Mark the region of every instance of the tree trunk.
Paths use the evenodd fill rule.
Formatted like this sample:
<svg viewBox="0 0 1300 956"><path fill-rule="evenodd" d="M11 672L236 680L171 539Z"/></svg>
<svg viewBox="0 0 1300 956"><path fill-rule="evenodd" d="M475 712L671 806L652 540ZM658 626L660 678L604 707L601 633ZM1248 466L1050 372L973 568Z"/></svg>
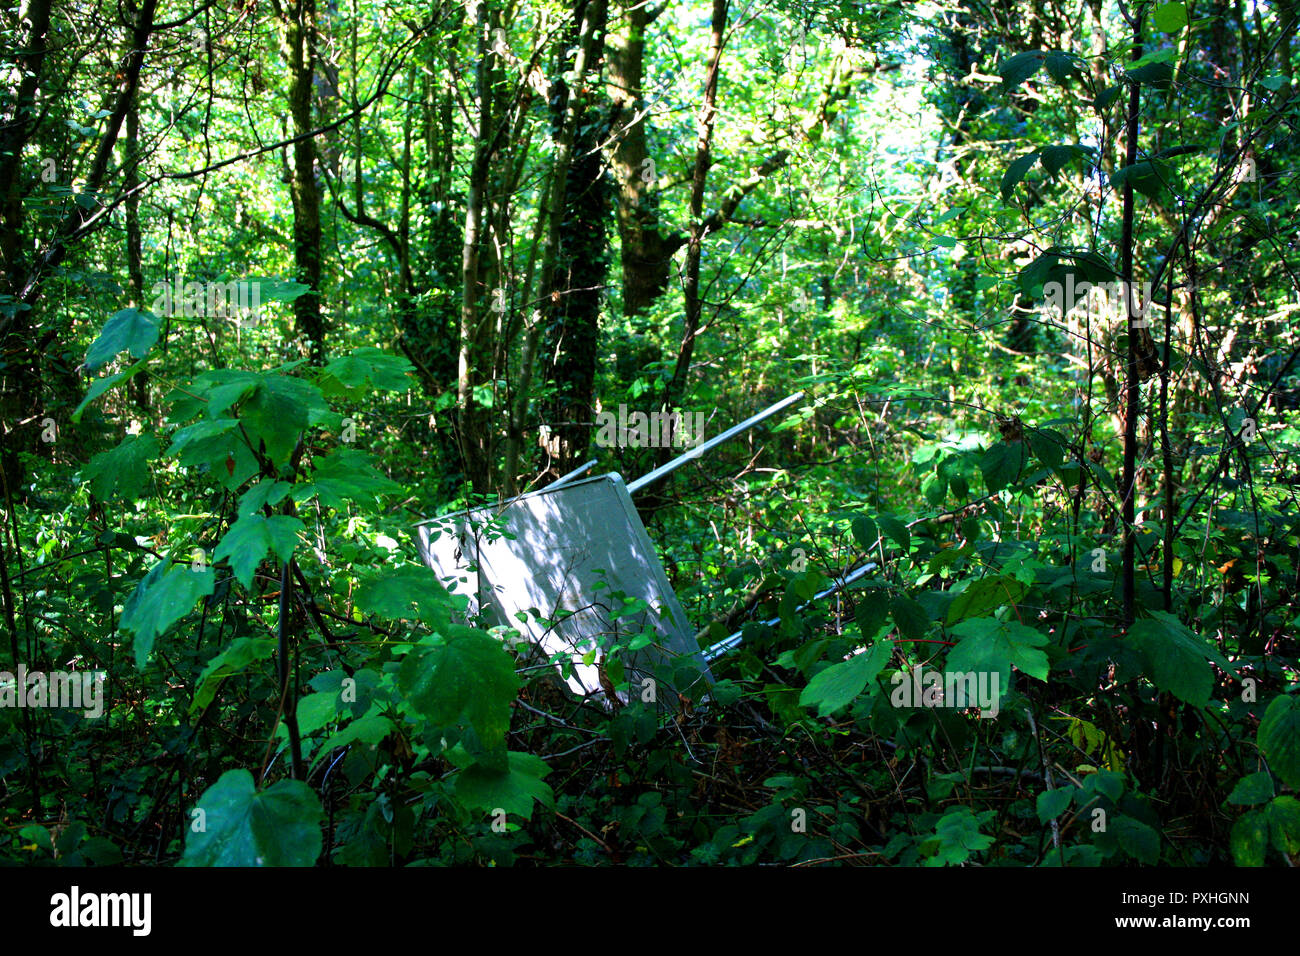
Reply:
<svg viewBox="0 0 1300 956"><path fill-rule="evenodd" d="M616 136L610 151L610 164L618 190L617 219L621 245L623 312L628 316L643 314L668 288L672 255L676 247L669 244L659 229L659 201L656 181L658 172L648 152L645 116L646 106L643 94L644 32L650 21L643 0L629 0L620 22L622 26L608 37L608 91L611 104L611 124Z"/></svg>
<svg viewBox="0 0 1300 956"><path fill-rule="evenodd" d="M295 328L298 334L307 339L311 364L323 365L325 353L325 331L320 299L321 259L320 190L316 177L316 146L314 138L305 135L313 129L312 93L314 88L316 11L315 0L297 0L283 8L281 16L284 29L282 48L290 73L289 109L293 135L300 138L294 141L290 188L294 217L293 227L296 280L310 289L294 301Z"/></svg>

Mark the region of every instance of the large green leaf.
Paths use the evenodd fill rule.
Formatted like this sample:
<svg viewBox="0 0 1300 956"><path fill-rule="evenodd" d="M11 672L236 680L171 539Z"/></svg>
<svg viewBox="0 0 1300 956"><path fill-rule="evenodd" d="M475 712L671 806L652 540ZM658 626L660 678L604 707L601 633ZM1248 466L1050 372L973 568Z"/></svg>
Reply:
<svg viewBox="0 0 1300 956"><path fill-rule="evenodd" d="M899 631L909 640L921 640L925 636L931 622L930 616L920 604L903 594L895 594L889 598L889 611Z"/></svg>
<svg viewBox="0 0 1300 956"><path fill-rule="evenodd" d="M862 515L853 519L851 526L852 533L859 546L865 550L870 551L874 548L879 538L879 531L876 524L869 516Z"/></svg>
<svg viewBox="0 0 1300 956"><path fill-rule="evenodd" d="M911 540L909 531L905 523L892 514L882 513L877 516L877 522L881 530L898 544L904 555L909 553Z"/></svg>
<svg viewBox="0 0 1300 956"><path fill-rule="evenodd" d="M123 350L128 350L133 357L138 359L144 357L157 341L160 331L159 321L150 311L134 308L125 308L116 313L106 324L87 352L85 366L93 372L111 361Z"/></svg>
<svg viewBox="0 0 1300 956"><path fill-rule="evenodd" d="M228 530L214 552L213 561L228 560L235 576L245 588L250 588L255 570L270 550L285 563L291 558L296 546L299 534L306 531L301 519L286 515L274 515L270 517L255 513L242 516Z"/></svg>
<svg viewBox="0 0 1300 956"><path fill-rule="evenodd" d="M1300 790L1300 702L1295 697L1282 695L1276 698L1270 703L1260 723L1257 733L1257 744L1267 760L1271 769L1291 788Z"/></svg>
<svg viewBox="0 0 1300 956"><path fill-rule="evenodd" d="M277 504L290 494L294 486L286 482L269 479L263 479L252 486L241 497L238 507L238 514L241 518L246 515L259 512L267 505L273 506Z"/></svg>
<svg viewBox="0 0 1300 956"><path fill-rule="evenodd" d="M246 281L251 285L255 285L259 294L259 299L291 303L304 294L311 291L311 286L296 281L292 279L284 279L277 277L252 276Z"/></svg>
<svg viewBox="0 0 1300 956"><path fill-rule="evenodd" d="M355 449L341 448L325 456L316 457L308 483L296 486L293 497L297 503L316 496L325 506L342 510L348 500L364 504L371 502L379 495L400 492L401 486L384 476L374 468L368 455Z"/></svg>
<svg viewBox="0 0 1300 956"><path fill-rule="evenodd" d="M238 675L255 662L269 659L276 651L276 641L270 637L241 637L235 639L226 649L211 659L200 677L190 708L190 712L203 709L212 701L222 681L227 677Z"/></svg>
<svg viewBox="0 0 1300 956"><path fill-rule="evenodd" d="M355 593L355 603L362 611L392 620L405 619L417 619L436 628L447 623L451 604L449 595L435 572L423 566L406 565L395 568L385 568L363 578Z"/></svg>
<svg viewBox="0 0 1300 956"><path fill-rule="evenodd" d="M1026 457L1024 442L1019 441L1011 442L998 441L984 452L979 461L979 466L990 492L996 493L1012 484L1019 476Z"/></svg>
<svg viewBox="0 0 1300 956"><path fill-rule="evenodd" d="M1230 836L1230 845L1235 862L1238 866L1249 867L1263 866L1269 841L1269 819L1265 811L1253 810L1243 815L1233 826Z"/></svg>
<svg viewBox="0 0 1300 956"><path fill-rule="evenodd" d="M310 383L292 376L267 374L240 407L240 418L255 448L263 448L267 456L277 468L287 464L303 432L308 425L328 412L319 389Z"/></svg>
<svg viewBox="0 0 1300 956"><path fill-rule="evenodd" d="M1269 801L1274 795L1274 788L1271 776L1267 771L1261 771L1246 776L1239 780L1227 799L1228 803L1236 805L1255 805Z"/></svg>
<svg viewBox="0 0 1300 956"><path fill-rule="evenodd" d="M136 436L127 436L116 448L94 455L81 472L81 480L90 482L91 494L97 499L106 502L119 494L132 502L147 492L150 473L148 465L150 461L158 456L159 444L156 435L150 433Z"/></svg>
<svg viewBox="0 0 1300 956"><path fill-rule="evenodd" d="M1159 862L1160 836L1157 831L1145 823L1132 817L1120 815L1112 821L1111 826L1114 835L1121 849L1129 856L1145 864L1154 865Z"/></svg>
<svg viewBox="0 0 1300 956"><path fill-rule="evenodd" d="M371 389L384 391L401 392L409 389L414 366L407 360L373 347L362 347L353 350L350 354L336 358L326 365L321 374L321 387L326 395L356 398Z"/></svg>
<svg viewBox="0 0 1300 956"><path fill-rule="evenodd" d="M1001 688L1004 692L1010 685L1010 667L1013 665L1026 674L1039 680L1046 681L1049 669L1048 658L1041 648L1049 642L1047 636L1017 621L1003 621L992 618L972 618L955 625L951 632L961 640L949 651L947 662L948 669L970 673L997 672L1001 678Z"/></svg>
<svg viewBox="0 0 1300 956"><path fill-rule="evenodd" d="M1050 820L1060 816L1070 804L1072 796L1072 788L1063 787L1044 791L1036 797L1036 809L1039 821L1045 824Z"/></svg>
<svg viewBox="0 0 1300 956"><path fill-rule="evenodd" d="M1004 60L999 64L998 72L1002 80L1002 88L1004 92L1012 92L1036 73L1044 63L1045 55L1039 50L1030 50L1018 53Z"/></svg>
<svg viewBox="0 0 1300 956"><path fill-rule="evenodd" d="M1175 173L1169 165L1159 160L1145 160L1117 170L1111 175L1110 183L1113 188L1120 189L1126 184L1130 184L1133 189L1153 199L1158 199L1164 189L1173 185L1175 181Z"/></svg>
<svg viewBox="0 0 1300 956"><path fill-rule="evenodd" d="M1300 801L1289 795L1282 795L1274 798L1266 809L1268 817L1271 840L1276 849L1292 858L1300 851Z"/></svg>
<svg viewBox="0 0 1300 956"><path fill-rule="evenodd" d="M259 472L259 467L240 429L240 422L233 418L221 418L214 420L204 420L178 430L174 435L167 454L176 455L182 465L201 467L223 487L233 491Z"/></svg>
<svg viewBox="0 0 1300 956"><path fill-rule="evenodd" d="M504 771L490 769L480 764L471 765L454 777L454 795L467 808L492 813L499 809L530 820L535 802L539 802L548 807L555 807L552 789L542 780L551 770L542 758L527 753L509 752L508 756L508 769Z"/></svg>
<svg viewBox="0 0 1300 956"><path fill-rule="evenodd" d="M122 630L133 634L134 655L137 667L143 669L157 637L192 610L196 601L213 593L215 582L215 571L209 566L196 571L189 565L172 566L168 560L158 563L140 582L125 603L120 625Z"/></svg>
<svg viewBox="0 0 1300 956"><path fill-rule="evenodd" d="M1093 152L1091 148L1073 144L1064 144L1045 147L1041 154L1041 164L1050 175L1054 176L1066 165L1070 162L1077 159L1090 160Z"/></svg>
<svg viewBox="0 0 1300 956"><path fill-rule="evenodd" d="M388 718L376 713L369 713L350 722L327 740L317 752L317 756L313 761L313 767L334 749L357 743L368 745L376 745L395 730L393 722Z"/></svg>
<svg viewBox="0 0 1300 956"><path fill-rule="evenodd" d="M878 643L849 659L830 665L816 674L801 693L799 700L801 706L818 708L819 716L827 716L852 702L879 673L888 662L894 646L888 641Z"/></svg>
<svg viewBox="0 0 1300 956"><path fill-rule="evenodd" d="M86 408L98 398L117 385L133 377L145 367L146 362L142 359L127 368L114 374L97 379L92 383L83 399L71 415L71 420L74 424L79 423Z"/></svg>
<svg viewBox="0 0 1300 956"><path fill-rule="evenodd" d="M1128 638L1144 656L1148 676L1157 687L1196 707L1204 707L1209 701L1213 686L1213 675L1206 658L1214 658L1225 668L1229 665L1206 641L1193 633L1175 617L1163 611L1152 611L1152 617L1139 620L1129 629Z"/></svg>
<svg viewBox="0 0 1300 956"><path fill-rule="evenodd" d="M489 769L506 769L505 735L510 723L511 706L519 687L512 657L497 640L482 632L463 627L452 627L453 633L438 643L418 645L405 656L398 672L398 687L412 710L439 727L472 727L486 752Z"/></svg>
<svg viewBox="0 0 1300 956"><path fill-rule="evenodd" d="M1176 0L1161 3L1154 9L1153 22L1156 28L1164 33L1180 33L1189 23L1189 17L1185 4Z"/></svg>
<svg viewBox="0 0 1300 956"><path fill-rule="evenodd" d="M316 862L323 845L321 824L324 814L319 798L307 784L294 780L281 780L259 793L250 772L243 769L229 770L201 796L196 808L203 813L188 829L181 866L257 866L311 866ZM195 833L195 824L202 819L203 829Z"/></svg>
<svg viewBox="0 0 1300 956"><path fill-rule="evenodd" d="M1028 590L1028 585L1010 575L995 575L975 580L957 595L949 606L946 621L951 624L967 618L983 616L999 607L1018 603Z"/></svg>
<svg viewBox="0 0 1300 956"><path fill-rule="evenodd" d="M1024 177L1039 158L1039 152L1035 150L1025 154L1012 161L1008 166L1002 178L1000 185L1000 191L1001 197L1004 202L1009 199L1015 187Z"/></svg>
<svg viewBox="0 0 1300 956"><path fill-rule="evenodd" d="M886 622L888 617L888 607L880 592L864 592L859 596L855 609L855 618L859 626L861 637L864 641L872 641Z"/></svg>

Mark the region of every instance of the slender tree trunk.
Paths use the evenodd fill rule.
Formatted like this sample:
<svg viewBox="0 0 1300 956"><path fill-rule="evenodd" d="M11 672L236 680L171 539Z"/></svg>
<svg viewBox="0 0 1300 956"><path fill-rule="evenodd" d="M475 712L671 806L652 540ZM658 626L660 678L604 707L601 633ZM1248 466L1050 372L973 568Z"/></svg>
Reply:
<svg viewBox="0 0 1300 956"><path fill-rule="evenodd" d="M284 33L282 48L290 73L289 108L293 134L300 137L293 145L290 188L294 217L293 227L296 281L309 287L308 291L294 300L295 327L298 334L307 339L311 363L323 365L325 353L325 330L320 298L321 260L320 188L316 178L317 148L313 138L305 135L314 128L312 107L316 53L316 0L296 0L282 8L281 16Z"/></svg>
<svg viewBox="0 0 1300 956"><path fill-rule="evenodd" d="M1123 458L1123 468L1120 490L1122 498L1121 531L1123 536L1122 579L1123 620L1125 628L1133 623L1135 616L1135 517L1137 430L1137 421L1141 408L1139 365L1140 353L1133 306L1134 214L1134 195L1131 177L1125 180L1122 193L1123 201L1121 240L1121 281L1126 305L1128 352L1126 375ZM1130 79L1125 148L1125 166L1132 166L1137 160L1140 113L1140 84ZM1133 25L1132 60L1136 61L1141 55L1142 14L1138 13Z"/></svg>
<svg viewBox="0 0 1300 956"><path fill-rule="evenodd" d="M615 137L611 149L610 165L618 188L617 217L621 249L623 314L632 316L644 313L668 288L673 250L659 229L658 169L648 151L643 87L645 32L650 20L645 0L628 0L617 29L607 37L608 89L612 110L611 121Z"/></svg>
<svg viewBox="0 0 1300 956"><path fill-rule="evenodd" d="M685 318L683 332L674 372L665 396L665 407L672 408L683 393L702 316L702 304L699 293L700 273L704 239L709 229L703 217L704 194L712 161L712 140L715 122L720 63L730 0L713 0L711 34L703 106L697 120L696 156L693 169L690 202L690 237L687 248L684 285Z"/></svg>

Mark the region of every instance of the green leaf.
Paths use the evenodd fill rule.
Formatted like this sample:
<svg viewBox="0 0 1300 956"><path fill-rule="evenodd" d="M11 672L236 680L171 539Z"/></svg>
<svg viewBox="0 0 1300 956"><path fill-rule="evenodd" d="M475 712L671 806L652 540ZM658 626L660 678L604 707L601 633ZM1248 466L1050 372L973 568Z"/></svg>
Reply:
<svg viewBox="0 0 1300 956"><path fill-rule="evenodd" d="M1002 92L1012 92L1036 73L1043 64L1045 55L1039 50L1031 50L1022 52L1002 61L998 68L998 72L1002 80Z"/></svg>
<svg viewBox="0 0 1300 956"><path fill-rule="evenodd" d="M303 432L312 420L314 411L317 417L328 410L319 389L310 383L287 375L266 375L240 408L240 418L255 448L263 445L267 456L278 468L287 464Z"/></svg>
<svg viewBox="0 0 1300 956"><path fill-rule="evenodd" d="M520 685L514 669L514 660L497 640L480 631L456 626L453 634L438 644L416 646L403 660L398 672L398 687L411 709L438 727L472 727L486 751L488 769L506 769L505 735L510 723L511 706Z"/></svg>
<svg viewBox="0 0 1300 956"><path fill-rule="evenodd" d="M1010 667L1014 666L1026 674L1041 681L1046 681L1049 670L1048 658L1040 648L1048 644L1047 636L1017 621L1000 621L993 618L972 618L952 627L952 632L960 641L948 652L947 665L950 670L969 672L997 672L1001 678L1001 687L1004 692L1010 685Z"/></svg>
<svg viewBox="0 0 1300 956"><path fill-rule="evenodd" d="M1019 476L1026 456L1023 442L1004 442L998 441L984 452L979 461L980 469L990 493L996 493L1012 484Z"/></svg>
<svg viewBox="0 0 1300 956"><path fill-rule="evenodd" d="M880 599L882 595L877 594L864 594L860 596L855 607L855 616L863 641L869 641L873 640L885 624L888 617L888 608L886 602Z"/></svg>
<svg viewBox="0 0 1300 956"><path fill-rule="evenodd" d="M136 500L147 492L150 473L148 465L151 460L158 456L159 444L157 436L151 433L137 436L127 436L116 448L94 455L81 472L81 479L90 483L91 494L102 503L120 495L130 501Z"/></svg>
<svg viewBox="0 0 1300 956"><path fill-rule="evenodd" d="M1300 852L1300 801L1289 795L1282 795L1273 799L1266 809L1272 841L1275 848L1291 857Z"/></svg>
<svg viewBox="0 0 1300 956"><path fill-rule="evenodd" d="M1125 166L1111 174L1110 183L1113 188L1121 189L1128 183L1133 189L1153 199L1159 199L1163 191L1174 182L1175 176L1173 170L1168 164L1158 160L1144 160L1129 166Z"/></svg>
<svg viewBox="0 0 1300 956"><path fill-rule="evenodd" d="M1090 148L1077 145L1053 145L1043 149L1041 155L1041 162L1044 168L1050 175L1054 176L1067 164L1076 159L1090 160L1093 152Z"/></svg>
<svg viewBox="0 0 1300 956"><path fill-rule="evenodd" d="M1157 62L1150 62L1128 69L1125 74L1135 82L1162 90L1168 89L1172 82L1173 74L1173 67L1169 62L1159 61Z"/></svg>
<svg viewBox="0 0 1300 956"><path fill-rule="evenodd" d="M948 608L946 620L951 625L967 618L985 616L1000 606L1017 604L1028 590L1028 585L1009 575L998 575L975 580L956 596Z"/></svg>
<svg viewBox="0 0 1300 956"><path fill-rule="evenodd" d="M195 571L190 565L172 566L168 560L157 564L141 581L125 603L120 625L122 630L133 634L134 651L137 668L143 670L156 639L172 625L192 611L196 601L213 593L215 582L215 571L210 567Z"/></svg>
<svg viewBox="0 0 1300 956"><path fill-rule="evenodd" d="M826 717L855 700L862 692L870 681L874 680L888 662L893 652L893 645L888 641L879 643L845 661L835 663L818 672L809 682L800 695L799 704L805 707L817 707L819 716Z"/></svg>
<svg viewBox="0 0 1300 956"><path fill-rule="evenodd" d="M274 506L284 499L292 490L293 486L286 482L269 479L263 479L248 489L241 498L238 507L238 513L239 517L259 512L266 506Z"/></svg>
<svg viewBox="0 0 1300 956"><path fill-rule="evenodd" d="M1000 185L1000 191L1001 197L1004 202L1008 201L1016 185L1020 183L1039 157L1039 152L1035 150L1021 156L1010 163L1003 176Z"/></svg>
<svg viewBox="0 0 1300 956"><path fill-rule="evenodd" d="M890 538L896 542L901 550L906 556L910 551L910 533L906 525L899 519L891 514L881 514L877 516L878 525Z"/></svg>
<svg viewBox="0 0 1300 956"><path fill-rule="evenodd" d="M1047 52L1044 57L1044 62L1050 76L1059 84L1063 86L1067 84L1071 76L1080 75L1082 60L1077 54L1056 50Z"/></svg>
<svg viewBox="0 0 1300 956"><path fill-rule="evenodd" d="M1123 794L1124 786L1124 776L1116 771L1102 769L1083 777L1083 791L1087 794L1096 794L1107 797L1112 801L1118 801Z"/></svg>
<svg viewBox="0 0 1300 956"><path fill-rule="evenodd" d="M322 371L320 380L323 392L329 396L357 397L369 390L400 392L407 390L411 384L410 374L415 368L409 361L373 347L361 347L328 363Z"/></svg>
<svg viewBox="0 0 1300 956"><path fill-rule="evenodd" d="M740 700L744 693L742 686L729 679L724 679L713 684L709 691L710 696L720 707L728 707Z"/></svg>
<svg viewBox="0 0 1300 956"><path fill-rule="evenodd" d="M1148 825L1134 818L1120 815L1111 822L1111 829L1121 849L1129 856L1148 865L1154 865L1159 862L1160 838L1158 832Z"/></svg>
<svg viewBox="0 0 1300 956"><path fill-rule="evenodd" d="M199 680L189 709L190 713L206 708L214 698L219 687L225 678L243 673L253 663L269 659L276 651L276 641L270 637L241 637L232 641L228 647L209 661Z"/></svg>
<svg viewBox="0 0 1300 956"><path fill-rule="evenodd" d="M338 717L339 692L318 692L307 695L297 703L296 714L300 735L309 735L324 727Z"/></svg>
<svg viewBox="0 0 1300 956"><path fill-rule="evenodd" d="M75 424L79 423L86 408L93 402L115 386L131 378L145 367L146 362L142 360L121 371L98 379L92 383L84 398L71 415L71 421Z"/></svg>
<svg viewBox="0 0 1300 956"><path fill-rule="evenodd" d="M133 308L126 308L116 313L107 323L86 354L85 365L89 370L94 371L111 361L123 350L128 350L133 357L138 359L144 357L154 345L160 333L159 321L150 311Z"/></svg>
<svg viewBox="0 0 1300 956"><path fill-rule="evenodd" d="M1165 2L1156 7L1153 17L1153 22L1156 28L1164 33L1179 33L1188 26L1189 20L1188 14L1184 3L1173 0L1173 2Z"/></svg>
<svg viewBox="0 0 1300 956"><path fill-rule="evenodd" d="M895 594L889 599L889 611L899 631L910 640L920 640L925 636L930 624L930 617L921 605L905 595Z"/></svg>
<svg viewBox="0 0 1300 956"><path fill-rule="evenodd" d="M203 812L203 829L196 832L193 824L187 828L185 849L181 866L252 866L312 866L320 854L323 843L321 824L324 814L319 798L303 781L281 780L261 792L256 789L252 775L244 768L225 772L218 782L204 792L197 805Z"/></svg>
<svg viewBox="0 0 1300 956"><path fill-rule="evenodd" d="M1276 698L1270 703L1260 723L1257 734L1257 743L1272 769L1289 788L1300 790L1300 704L1295 697L1282 695Z"/></svg>
<svg viewBox="0 0 1300 956"><path fill-rule="evenodd" d="M1093 100L1094 107L1099 111L1104 110L1114 103L1123 90L1123 85L1116 85L1107 88L1099 92Z"/></svg>
<svg viewBox="0 0 1300 956"><path fill-rule="evenodd" d="M401 491L401 486L384 476L374 468L368 455L357 450L341 448L326 456L316 457L309 484L295 486L294 501L299 502L318 496L323 505L343 511L347 500L363 503L372 503L377 496Z"/></svg>
<svg viewBox="0 0 1300 956"><path fill-rule="evenodd" d="M355 593L355 605L365 612L391 620L416 619L438 629L449 622L450 598L435 572L424 566L406 565L394 568L385 568L374 574L364 577Z"/></svg>
<svg viewBox="0 0 1300 956"><path fill-rule="evenodd" d="M946 813L936 824L936 834L940 840L941 852L927 865L959 864L965 862L972 852L984 851L994 843L994 838L979 831L979 826L992 818L994 811L985 811L977 816L969 807L961 806Z"/></svg>
<svg viewBox="0 0 1300 956"><path fill-rule="evenodd" d="M1161 611L1152 611L1152 617L1137 621L1129 630L1128 637L1144 656L1148 676L1157 687L1196 707L1208 705L1213 686L1213 674L1207 662L1212 653L1207 642L1197 636L1173 616Z"/></svg>
<svg viewBox="0 0 1300 956"><path fill-rule="evenodd" d="M283 562L289 561L297 545L298 535L306 530L302 520L286 515L274 515L269 518L261 514L248 514L238 519L228 530L215 550L213 557L214 562L226 559L236 577L246 589L251 588L254 572L270 550Z"/></svg>
<svg viewBox="0 0 1300 956"><path fill-rule="evenodd" d="M322 745L312 763L312 768L335 749L358 743L368 746L377 744L394 731L394 724L390 719L378 714L369 713L352 721L333 735Z"/></svg>
<svg viewBox="0 0 1300 956"><path fill-rule="evenodd" d="M1030 448L1035 456L1050 468L1059 469L1069 446L1068 440L1059 432L1053 429L1032 427L1027 427L1025 432Z"/></svg>
<svg viewBox="0 0 1300 956"><path fill-rule="evenodd" d="M876 523L868 516L862 515L857 517L852 521L851 528L853 536L861 548L868 551L874 548L879 538L879 533Z"/></svg>
<svg viewBox="0 0 1300 956"><path fill-rule="evenodd" d="M1255 810L1245 814L1233 825L1230 836L1230 845L1235 862L1238 866L1249 867L1263 867L1269 841L1269 820L1265 811Z"/></svg>
<svg viewBox="0 0 1300 956"><path fill-rule="evenodd" d="M1261 771L1246 776L1239 780L1227 799L1228 803L1238 805L1253 805L1268 802L1274 795L1274 787L1271 776L1267 771Z"/></svg>
<svg viewBox="0 0 1300 956"><path fill-rule="evenodd" d="M530 820L534 805L537 801L550 808L555 806L552 789L542 780L551 770L542 758L527 753L509 752L508 757L508 770L495 771L476 763L460 772L454 779L453 793L457 800L469 809L493 813L498 809Z"/></svg>
<svg viewBox="0 0 1300 956"><path fill-rule="evenodd" d="M214 420L205 420L178 430L174 435L167 454L176 456L182 465L199 467L225 488L233 491L259 472L259 466L239 431L239 421L231 417Z"/></svg>
<svg viewBox="0 0 1300 956"><path fill-rule="evenodd" d="M231 370L223 370L226 374L225 380L211 388L207 394L207 414L209 418L217 419L253 392L264 379L260 374Z"/></svg>
<svg viewBox="0 0 1300 956"><path fill-rule="evenodd" d="M247 281L251 284L256 283L257 288L260 299L264 299L286 303L291 303L299 297L311 291L311 286L292 280L275 277L250 277Z"/></svg>
<svg viewBox="0 0 1300 956"><path fill-rule="evenodd" d="M1060 816L1068 807L1071 801L1072 791L1067 788L1057 788L1040 793L1037 797L1036 802L1037 815L1041 823L1045 824L1050 820Z"/></svg>

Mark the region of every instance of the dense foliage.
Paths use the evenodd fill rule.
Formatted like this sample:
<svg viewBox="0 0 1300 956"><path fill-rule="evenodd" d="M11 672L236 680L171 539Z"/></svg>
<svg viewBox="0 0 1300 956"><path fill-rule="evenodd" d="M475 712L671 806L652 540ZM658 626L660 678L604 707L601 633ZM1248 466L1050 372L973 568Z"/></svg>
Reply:
<svg viewBox="0 0 1300 956"><path fill-rule="evenodd" d="M103 675L103 714L27 703L22 679L0 673L0 862L24 865L804 864L947 865L1290 864L1300 855L1300 508L1300 344L1295 0L954 0L950 2L533 0L327 5L295 0L193 6L173 0L25 0L1 20L0 287L1 668ZM703 413L709 436L799 389L797 410L710 453L637 501L702 647L743 629L740 647L715 662L708 698L604 704L571 696L556 670L467 608L417 557L415 522L547 484L591 458L628 477L650 471L669 450L596 442L596 415L619 406ZM953 699L952 673L979 675L980 698ZM619 687L624 645L605 648L601 664ZM873 570L828 597L813 598L867 561Z"/></svg>

